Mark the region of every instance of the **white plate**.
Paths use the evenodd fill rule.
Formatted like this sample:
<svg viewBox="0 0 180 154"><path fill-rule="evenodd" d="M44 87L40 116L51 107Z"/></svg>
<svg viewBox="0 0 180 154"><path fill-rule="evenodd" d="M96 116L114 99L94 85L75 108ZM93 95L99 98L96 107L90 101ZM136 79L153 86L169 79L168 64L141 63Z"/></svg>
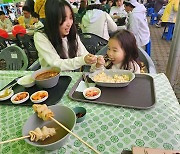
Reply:
<svg viewBox="0 0 180 154"><path fill-rule="evenodd" d="M9 89L10 91L9 90L9 95L5 97L1 98L0 97L0 101L3 101L9 99L14 93L15 92L11 89ZM1 91L0 93L4 93L5 90Z"/></svg>
<svg viewBox="0 0 180 154"><path fill-rule="evenodd" d="M11 102L14 104L20 104L28 100L29 98L29 93L27 92L20 92L16 94L11 97ZM22 93L26 93L27 95L24 99L17 101L14 100L17 96L18 95Z"/></svg>
<svg viewBox="0 0 180 154"><path fill-rule="evenodd" d="M93 73L89 74L89 79L90 77L92 81L93 81L98 85L104 87L123 87L128 86L129 83L135 78L135 74L128 70L119 70L121 69L117 70L108 69L106 70L102 70L104 71L100 70L96 71ZM113 77L111 76L118 75L128 75L130 78L130 80L125 82L113 83L104 82L94 81L94 76L95 76L100 73L103 72L107 75Z"/></svg>
<svg viewBox="0 0 180 154"><path fill-rule="evenodd" d="M38 91L32 94L30 98L30 100L34 103L40 103L44 101L48 98L48 92L43 90L42 91ZM33 100L32 97L38 93L43 93L41 92L45 92L47 96L41 99L37 100Z"/></svg>
<svg viewBox="0 0 180 154"><path fill-rule="evenodd" d="M101 90L99 88L95 87L88 87L90 88L86 88L83 92L83 94L86 99L93 100L99 98L101 94ZM91 90L97 90L98 92L98 94L94 96L90 97L86 95L86 93Z"/></svg>

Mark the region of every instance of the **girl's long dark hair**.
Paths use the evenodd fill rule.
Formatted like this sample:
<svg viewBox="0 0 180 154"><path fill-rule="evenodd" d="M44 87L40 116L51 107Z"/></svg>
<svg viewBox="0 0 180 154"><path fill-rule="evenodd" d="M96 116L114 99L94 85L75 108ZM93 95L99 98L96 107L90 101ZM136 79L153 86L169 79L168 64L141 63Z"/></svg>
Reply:
<svg viewBox="0 0 180 154"><path fill-rule="evenodd" d="M137 62L137 59L139 55L138 54L138 48L136 42L136 40L133 34L130 32L126 30L119 30L112 34L112 37L111 35L110 39L114 39L118 40L120 47L124 50L125 54L125 57L122 63L121 69L122 68L128 70L130 68L129 63L132 62L133 64L133 61ZM113 64L111 62L107 67L107 68L111 68ZM135 65L134 68L135 70Z"/></svg>
<svg viewBox="0 0 180 154"><path fill-rule="evenodd" d="M47 0L45 6L45 14L46 18L45 19L44 31L50 41L62 59L66 59L67 57L64 50L62 43L62 39L59 30L59 26L62 25L65 20L66 16L65 10L65 6L69 7L72 13L72 17L74 22L74 14L72 9L69 3L65 0ZM69 58L73 58L77 56L78 43L77 40L76 35L77 33L75 24L73 21L69 34L67 35L68 43L68 52Z"/></svg>

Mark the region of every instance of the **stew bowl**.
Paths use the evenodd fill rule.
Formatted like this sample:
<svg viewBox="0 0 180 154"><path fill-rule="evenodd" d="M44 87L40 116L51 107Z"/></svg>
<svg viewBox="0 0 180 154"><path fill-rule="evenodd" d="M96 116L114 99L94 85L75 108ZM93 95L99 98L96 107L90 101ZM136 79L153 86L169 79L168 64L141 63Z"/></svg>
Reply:
<svg viewBox="0 0 180 154"><path fill-rule="evenodd" d="M60 126L53 121L52 120L48 121L44 121L37 116L37 113L32 114L25 123L22 130L22 135L24 136L28 135L30 131L34 130L39 127L40 129L44 126L48 127L49 128L55 128L56 134L53 136L47 138L43 141L39 141L35 142L36 141L30 141L30 138L25 139L26 142L31 145L37 147L42 148L46 150L54 150L58 149L64 145L67 141L69 137L70 134ZM76 123L76 116L73 110L68 107L59 105L55 105L47 107L55 114L54 118L65 126L70 130L72 131Z"/></svg>
<svg viewBox="0 0 180 154"><path fill-rule="evenodd" d="M33 71L32 77L35 81L35 83L39 86L43 88L51 88L57 85L57 84L59 80L60 74L60 69L58 68L52 67L48 67L46 68L42 68L34 72Z"/></svg>

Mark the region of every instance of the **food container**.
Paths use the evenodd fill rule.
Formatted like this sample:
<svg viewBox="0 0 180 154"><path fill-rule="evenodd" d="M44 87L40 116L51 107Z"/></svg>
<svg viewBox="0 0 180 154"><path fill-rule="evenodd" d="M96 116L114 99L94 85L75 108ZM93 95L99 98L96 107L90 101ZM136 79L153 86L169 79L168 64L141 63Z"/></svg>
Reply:
<svg viewBox="0 0 180 154"><path fill-rule="evenodd" d="M18 79L17 83L22 86L27 88L30 87L34 86L35 84L35 80L33 79L31 74L27 75L26 75Z"/></svg>
<svg viewBox="0 0 180 154"><path fill-rule="evenodd" d="M28 100L29 98L29 93L27 92L20 92L16 94L11 97L11 102L14 104L20 104Z"/></svg>
<svg viewBox="0 0 180 154"><path fill-rule="evenodd" d="M15 92L11 89L7 89L9 88L2 90L0 93L0 101L3 101L8 99L11 98L11 97L14 93Z"/></svg>
<svg viewBox="0 0 180 154"><path fill-rule="evenodd" d="M86 109L83 107L76 107L72 110L75 112L77 120L76 118L76 122L79 123L85 120L86 113Z"/></svg>
<svg viewBox="0 0 180 154"><path fill-rule="evenodd" d="M51 88L57 85L57 84L59 80L60 73L60 69L58 68L50 67L46 67L48 68L43 68L38 70L34 72L33 71L32 77L35 81L35 83L39 86L43 88Z"/></svg>
<svg viewBox="0 0 180 154"><path fill-rule="evenodd" d="M38 91L36 92L31 95L30 100L34 103L40 103L45 101L48 97L48 92L43 90L42 91Z"/></svg>
<svg viewBox="0 0 180 154"><path fill-rule="evenodd" d="M90 88L86 88L83 92L83 96L87 99L92 100L99 98L101 94L101 90L99 88L95 87L88 87Z"/></svg>
<svg viewBox="0 0 180 154"><path fill-rule="evenodd" d="M55 116L54 117L56 120L60 122L64 125L70 130L72 131L76 123L76 116L73 110L68 107L59 105L55 105L47 107L53 112ZM38 127L41 128L44 126L51 127L52 129L52 127L56 128L56 131L60 131L59 129L64 129L58 125L55 125L53 121L44 121L37 116L37 113L32 114L25 123L22 130L22 135L25 136L29 134L29 131L34 130ZM70 134L67 131L67 133L65 136L58 140L52 143L47 144L43 144L38 142L31 142L28 137L28 139L25 139L26 142L31 145L36 147L45 149L46 150L54 150L58 149L64 145L67 141ZM53 139L57 138L57 136L53 136L49 138L50 140ZM62 134L59 132L59 133L57 132L57 135ZM46 141L46 140L47 139L43 140ZM65 130L61 130L63 131Z"/></svg>
<svg viewBox="0 0 180 154"><path fill-rule="evenodd" d="M93 73L89 74L89 78L91 78L91 80L95 82L97 85L105 87L123 87L128 86L129 83L130 85L131 80L132 82L135 77L135 74L128 70L115 70L109 69L107 70L99 70ZM95 76L99 75L101 73L105 73L106 76L110 76L110 77L114 78L115 75L118 79L120 76L124 76L125 74L126 78L128 75L129 79L130 80L119 82L112 82L106 81L108 82L104 81L96 81L94 80ZM100 80L102 78L101 76Z"/></svg>

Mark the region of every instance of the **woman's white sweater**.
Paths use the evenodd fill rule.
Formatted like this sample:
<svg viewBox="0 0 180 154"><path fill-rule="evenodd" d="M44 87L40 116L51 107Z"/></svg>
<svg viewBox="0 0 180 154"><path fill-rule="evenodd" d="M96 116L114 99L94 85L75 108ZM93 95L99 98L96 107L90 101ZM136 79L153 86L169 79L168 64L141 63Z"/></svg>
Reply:
<svg viewBox="0 0 180 154"><path fill-rule="evenodd" d="M50 66L53 67L57 67L61 69L61 71L68 71L75 70L86 64L84 60L84 57L88 54L89 54L88 52L80 40L79 36L77 36L78 46L78 48L77 57L73 58L62 59L58 54L56 50L51 43L47 37L44 33L37 32L34 34L34 38L35 46L38 52L39 60L41 67L46 67ZM62 41L63 47L68 58L68 47L69 49L67 42L68 42L67 37L66 37L62 39Z"/></svg>

